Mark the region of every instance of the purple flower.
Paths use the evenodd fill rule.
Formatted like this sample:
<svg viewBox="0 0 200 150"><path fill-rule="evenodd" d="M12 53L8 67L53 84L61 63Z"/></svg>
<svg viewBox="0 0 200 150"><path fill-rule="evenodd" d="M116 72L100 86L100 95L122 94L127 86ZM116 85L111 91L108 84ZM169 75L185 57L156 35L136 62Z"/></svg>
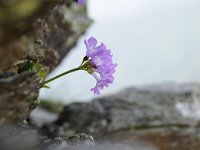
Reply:
<svg viewBox="0 0 200 150"><path fill-rule="evenodd" d="M84 5L86 2L86 0L78 0L78 4L80 5Z"/></svg>
<svg viewBox="0 0 200 150"><path fill-rule="evenodd" d="M87 51L86 49L86 54L89 60L90 64L90 66L92 66L93 73L92 74L94 78L95 78L97 82L94 88L91 89L94 93L95 94L99 95L100 94L100 90L104 88L109 86L109 84L113 83L114 78L113 75L113 74L115 71L116 64L113 64L112 59L111 51L107 49L105 45L102 42L101 44L97 46L97 41L94 37L90 37L89 39L84 41Z"/></svg>
<svg viewBox="0 0 200 150"><path fill-rule="evenodd" d="M87 41L88 40L84 40L84 42L86 46L87 51L86 52L87 57L92 57L95 53L96 55L96 51L95 48L96 50L97 40L93 37L92 37Z"/></svg>

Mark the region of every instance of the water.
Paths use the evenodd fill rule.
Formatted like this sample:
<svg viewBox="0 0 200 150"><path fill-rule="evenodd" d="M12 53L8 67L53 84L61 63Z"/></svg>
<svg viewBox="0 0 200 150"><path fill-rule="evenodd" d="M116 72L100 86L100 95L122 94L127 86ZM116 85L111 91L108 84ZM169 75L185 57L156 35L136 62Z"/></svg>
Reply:
<svg viewBox="0 0 200 150"><path fill-rule="evenodd" d="M118 65L117 71L115 75L115 83L108 88L102 91L102 95L114 93L126 87L170 81L174 82L199 81L200 79L200 21L200 2L196 0L140 0L126 0L122 1L118 0L89 0L89 14L95 21L86 34L80 40L78 44L63 61L61 65L56 68L49 77L51 77L65 70L70 69L79 65L82 59L85 54L83 40L91 36L95 36L100 42L103 41L111 49L114 56L114 60ZM95 80L85 72L80 71L64 77L49 84L51 89L42 89L39 96L43 99L49 99L67 103L74 101L86 101L90 100L94 97L90 90L95 84Z"/></svg>

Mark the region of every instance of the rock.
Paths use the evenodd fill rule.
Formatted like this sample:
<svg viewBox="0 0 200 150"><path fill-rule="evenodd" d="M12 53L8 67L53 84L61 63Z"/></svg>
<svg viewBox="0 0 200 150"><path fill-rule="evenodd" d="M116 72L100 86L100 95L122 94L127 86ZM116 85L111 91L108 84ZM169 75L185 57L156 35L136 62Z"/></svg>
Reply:
<svg viewBox="0 0 200 150"><path fill-rule="evenodd" d="M26 149L33 150L157 150L151 145L145 142L133 142L132 145L125 143L124 144L122 140L121 142L123 143L114 143L106 139L98 143L94 143L93 137L85 134L84 133L78 134L72 136L66 137L49 138L41 134L38 130L26 125L20 125L15 128L9 128L11 129L5 128L1 128L0 131L0 144L1 150L8 150L12 149L19 150L28 150Z"/></svg>
<svg viewBox="0 0 200 150"><path fill-rule="evenodd" d="M0 104L0 144L1 150L8 150L12 149L21 150L53 150L71 150L79 148L87 148L93 146L94 142L92 137L84 134L80 134L67 137L55 137L53 138L45 137L39 129L27 129L26 127L29 122L25 121L32 110L36 108L38 104L38 94L44 80L48 71L52 71L75 45L78 39L86 30L92 21L88 18L85 6L79 6L76 1L72 0L1 0L0 3ZM33 121L38 122L44 121L46 124L57 118L57 116L52 117L52 112L49 116L49 113L38 108L36 111L42 112L41 117L49 117L47 118ZM42 126L44 124L35 124L38 126ZM21 123L24 127L18 127Z"/></svg>
<svg viewBox="0 0 200 150"><path fill-rule="evenodd" d="M89 136L83 133L67 137L59 137L51 139L48 138L41 134L38 130L26 125L20 125L14 128L10 128L4 127L5 128L0 128L0 144L1 150L8 150L12 149L19 150L28 150L26 149L35 150L74 150L86 148L91 148L95 146L94 140L93 140L92 136Z"/></svg>
<svg viewBox="0 0 200 150"><path fill-rule="evenodd" d="M177 103L183 103L187 102L192 104L195 100L200 98L200 85L194 84L189 84L181 85L172 84L168 85L152 86L147 87L135 88L130 88L122 91L117 94L101 98L96 99L91 102L87 103L73 103L65 107L63 112L57 122L60 126L63 123L68 122L72 128L79 132L80 130L91 133L96 132L109 132L124 129L134 128L136 129L171 126L180 127L192 127L198 124L199 121L195 118L189 117L185 117L180 110L176 106Z"/></svg>
<svg viewBox="0 0 200 150"><path fill-rule="evenodd" d="M121 144L128 149L145 150L189 150L191 149L198 150L200 145L199 118L199 109L200 89L200 85L192 83L182 84L165 84L126 89L116 94L95 99L90 102L82 103L73 103L65 106L63 111L57 121L56 121L51 124L46 125L46 132L55 136L63 135L67 135L67 133L74 133L83 132L91 134L96 138L96 149L112 149L116 143ZM182 107L182 105L187 105L187 107ZM98 148L99 141L101 143Z"/></svg>
<svg viewBox="0 0 200 150"><path fill-rule="evenodd" d="M95 145L94 141L92 136L89 136L85 134L81 133L82 134L79 134L71 136L64 138L60 138L60 137L52 139L53 140L46 140L48 141L44 142L44 146L45 150L65 150L63 149L70 150L75 150L93 148Z"/></svg>
<svg viewBox="0 0 200 150"><path fill-rule="evenodd" d="M56 67L62 59L76 44L76 42L80 36L84 33L92 21L87 16L86 7L80 7L75 1L67 0L44 0L40 1L36 0L26 0L28 1L20 0L4 0L0 2L0 78L0 98L1 104L0 125L12 123L10 124L20 123L26 119L27 115L31 111L37 106L37 97L39 92L39 88L41 88L41 83L44 79L47 73Z"/></svg>
<svg viewBox="0 0 200 150"><path fill-rule="evenodd" d="M65 5L59 5L55 7L50 15L47 19L40 19L39 23L40 23L43 32L39 32L41 33L41 38L45 47L50 48L58 52L59 56L58 62L60 62L66 55L69 51L71 49L74 47L78 39L86 30L91 23L91 21L88 17L85 8L79 6L75 3L71 3L70 8Z"/></svg>
<svg viewBox="0 0 200 150"><path fill-rule="evenodd" d="M68 145L73 148L78 148L76 147L83 148L93 147L95 146L93 137L91 136L89 136L83 133L79 134L67 137L65 140L66 140Z"/></svg>
<svg viewBox="0 0 200 150"><path fill-rule="evenodd" d="M37 105L37 99L40 86L40 80L36 74L32 72L25 72L21 74L9 74L8 72L6 76L2 74L3 78L0 78L0 104L1 102L0 109L0 126L10 125L14 125L24 121L31 110L35 108Z"/></svg>
<svg viewBox="0 0 200 150"><path fill-rule="evenodd" d="M1 42L0 51L0 70L4 69L11 65L17 61L22 59L35 60L39 59L44 65L48 66L52 70L62 59L75 45L78 39L86 30L91 23L91 20L87 17L87 13L85 7L81 7L76 4L78 3L68 0L44 0L40 1L36 0L28 0L26 1L22 0L8 1L10 2L4 1L0 2L0 12L3 11L5 16L13 13L12 8L15 8L16 4L20 8L26 6L31 6L36 8L28 14L27 14L25 9L24 12L22 12L29 16L20 16L21 11L19 9L13 16L17 17L18 19L10 17L4 17L0 15L0 44ZM35 7L32 5L36 5ZM18 15L19 10L19 17Z"/></svg>
<svg viewBox="0 0 200 150"><path fill-rule="evenodd" d="M32 150L36 150L37 146L40 142L39 137L38 139L38 134L36 130L24 129L15 129L6 127L2 128L1 126L0 131L0 144L1 150L13 150L11 149L20 150L28 150L26 149Z"/></svg>
<svg viewBox="0 0 200 150"><path fill-rule="evenodd" d="M64 109L59 118L55 123L58 125L61 125L66 122L69 123L69 127L75 128L77 133L78 132L84 131L88 132L88 128L90 133L96 132L100 132L107 128L109 117L108 119L109 115L108 112L98 103L73 103L69 105L64 107Z"/></svg>

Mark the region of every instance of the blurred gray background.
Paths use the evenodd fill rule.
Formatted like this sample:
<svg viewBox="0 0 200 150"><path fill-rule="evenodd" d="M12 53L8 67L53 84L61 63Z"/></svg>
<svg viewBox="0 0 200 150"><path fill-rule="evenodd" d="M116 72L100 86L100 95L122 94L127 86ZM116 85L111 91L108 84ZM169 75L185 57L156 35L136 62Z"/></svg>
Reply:
<svg viewBox="0 0 200 150"><path fill-rule="evenodd" d="M115 82L110 87L103 90L101 96L113 93L130 86L139 86L149 84L154 84L166 82L176 82L180 83L185 82L198 82L200 79L200 28L200 1L196 0L113 0L88 0L89 16L95 21L89 29L87 33L80 39L78 44L64 60L49 76L50 77L54 76L64 71L78 66L85 55L84 39L93 36L97 38L99 42L103 42L112 50L114 62L118 63L117 71L115 75ZM49 84L52 89L42 89L40 93L40 98L45 99L54 100L65 103L69 103L73 101L89 101L94 97L90 89L95 86L96 82L92 76L82 71L80 71L61 78Z"/></svg>

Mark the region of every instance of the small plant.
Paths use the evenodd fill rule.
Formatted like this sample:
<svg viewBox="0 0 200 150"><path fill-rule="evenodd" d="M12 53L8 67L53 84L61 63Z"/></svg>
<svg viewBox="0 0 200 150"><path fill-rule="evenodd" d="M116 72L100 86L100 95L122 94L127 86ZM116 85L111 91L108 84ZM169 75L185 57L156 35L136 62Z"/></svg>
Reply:
<svg viewBox="0 0 200 150"><path fill-rule="evenodd" d="M109 84L113 83L114 78L113 75L115 71L115 67L118 66L112 62L112 58L111 51L102 43L99 45L97 45L97 41L94 37L90 37L89 39L84 41L86 48L86 56L84 57L82 62L80 66L76 68L66 71L48 80L44 81L43 87L48 87L46 84L55 80L67 74L80 70L84 70L86 71L93 76L96 80L96 85L90 90L94 92L94 95L99 95L101 90L105 87L107 87L110 85Z"/></svg>
<svg viewBox="0 0 200 150"><path fill-rule="evenodd" d="M39 62L39 60L24 60L24 62L21 62L19 63L24 65L21 66L23 67L20 67L18 71L19 73L22 72L27 71L31 71L36 72L39 77L43 79L46 77L49 72L49 68ZM26 63L24 64L22 63Z"/></svg>

